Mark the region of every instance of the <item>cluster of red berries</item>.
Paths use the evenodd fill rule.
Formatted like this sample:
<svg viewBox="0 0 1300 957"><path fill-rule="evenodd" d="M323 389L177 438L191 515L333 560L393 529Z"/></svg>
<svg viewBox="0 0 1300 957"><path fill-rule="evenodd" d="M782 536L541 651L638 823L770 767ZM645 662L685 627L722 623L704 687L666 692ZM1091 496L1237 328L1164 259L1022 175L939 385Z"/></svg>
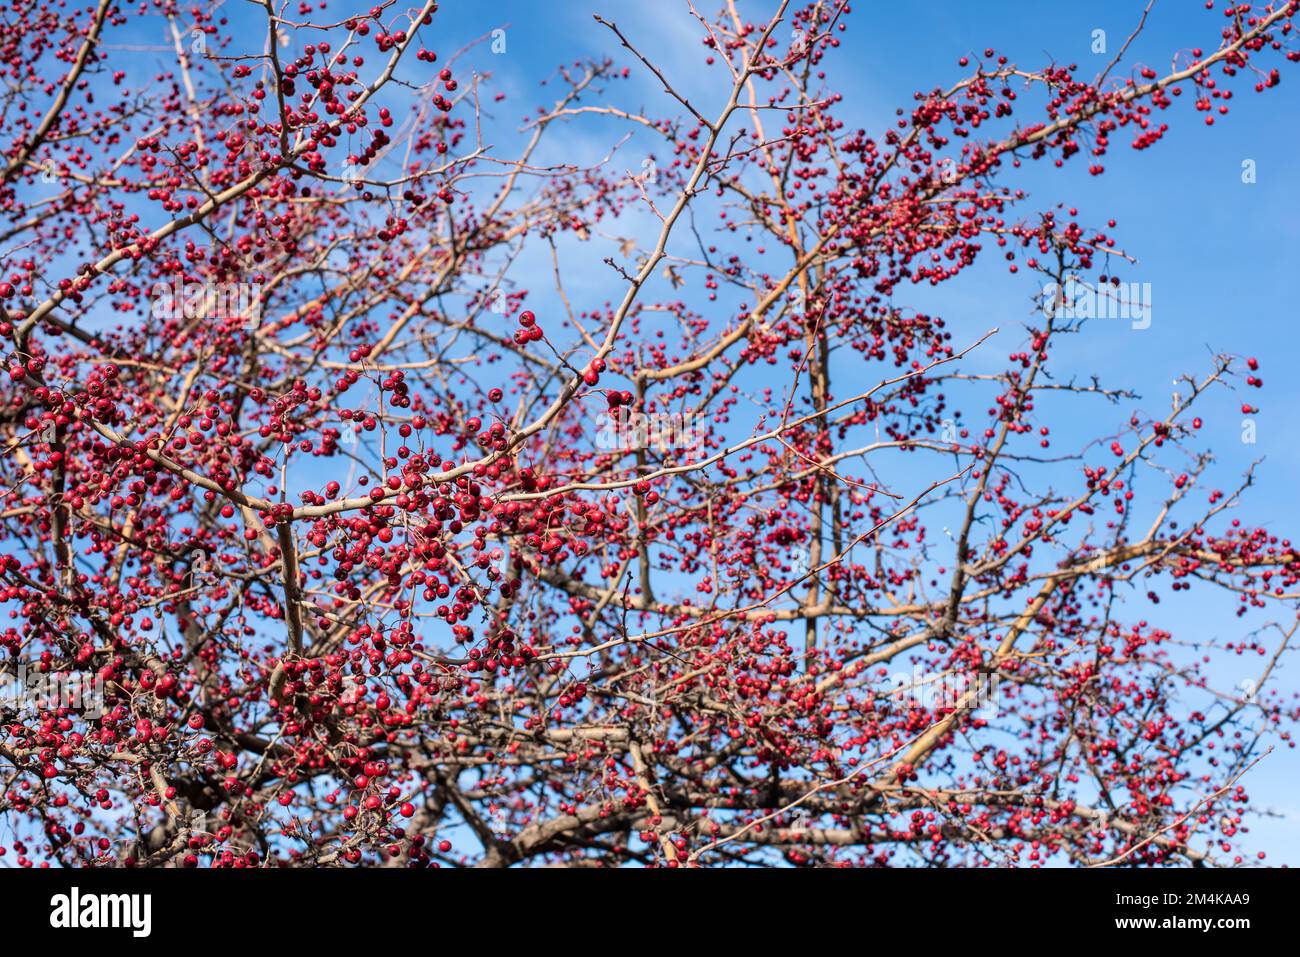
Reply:
<svg viewBox="0 0 1300 957"><path fill-rule="evenodd" d="M513 337L515 342L520 345L524 345L530 342L540 341L544 335L541 326L536 324L536 315L530 310L525 310L518 317L519 328L515 332Z"/></svg>

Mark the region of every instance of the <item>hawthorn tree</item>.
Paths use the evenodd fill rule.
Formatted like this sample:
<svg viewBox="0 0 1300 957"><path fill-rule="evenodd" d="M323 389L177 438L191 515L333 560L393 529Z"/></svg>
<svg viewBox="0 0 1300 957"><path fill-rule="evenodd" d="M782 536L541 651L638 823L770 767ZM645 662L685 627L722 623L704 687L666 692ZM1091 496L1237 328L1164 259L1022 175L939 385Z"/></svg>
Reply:
<svg viewBox="0 0 1300 957"><path fill-rule="evenodd" d="M834 81L850 3L727 5L712 18L684 7L716 95L694 100L611 18L607 58L569 63L545 78L544 104L520 120L473 58L510 35L486 21L479 45L441 49L438 5L193 5L105 0L92 7L17 2L4 10L0 278L5 356L0 563L4 680L17 683L0 716L0 855L29 866L852 865L1175 865L1242 862L1248 771L1268 747L1290 748L1295 709L1268 685L1294 629L1300 556L1289 540L1230 516L1249 484L1212 485L1197 406L1223 385L1261 386L1255 360L1225 354L1190 374L1168 412L1149 413L1120 382L1062 380L1052 363L1091 327L1073 297L1112 302L1130 258L1113 233L1060 206L1035 211L1016 180L1026 164L1090 164L1158 145L1170 117L1213 123L1237 94L1268 93L1296 52L1293 3L1206 5L1204 48L1179 53L1164 73L1114 56L1099 77L1065 64L1022 68L991 49L960 61L963 80L917 93L887 129L850 129ZM1041 298L1017 348L994 375L970 369L989 333L955 336L943 318L903 305L914 288L957 281L982 256L1003 258ZM1162 623L1158 596L1269 610L1277 624L1233 642L1187 648ZM1058 449L1038 407L1048 394L1097 418L1095 441ZM1216 662L1248 646L1260 662L1250 693L1217 685ZM579 127L607 138L610 154L592 165L563 161L566 134ZM626 91L635 74L662 92L648 112ZM598 271L620 289L608 302L578 290ZM164 49L132 49L143 30Z"/></svg>

